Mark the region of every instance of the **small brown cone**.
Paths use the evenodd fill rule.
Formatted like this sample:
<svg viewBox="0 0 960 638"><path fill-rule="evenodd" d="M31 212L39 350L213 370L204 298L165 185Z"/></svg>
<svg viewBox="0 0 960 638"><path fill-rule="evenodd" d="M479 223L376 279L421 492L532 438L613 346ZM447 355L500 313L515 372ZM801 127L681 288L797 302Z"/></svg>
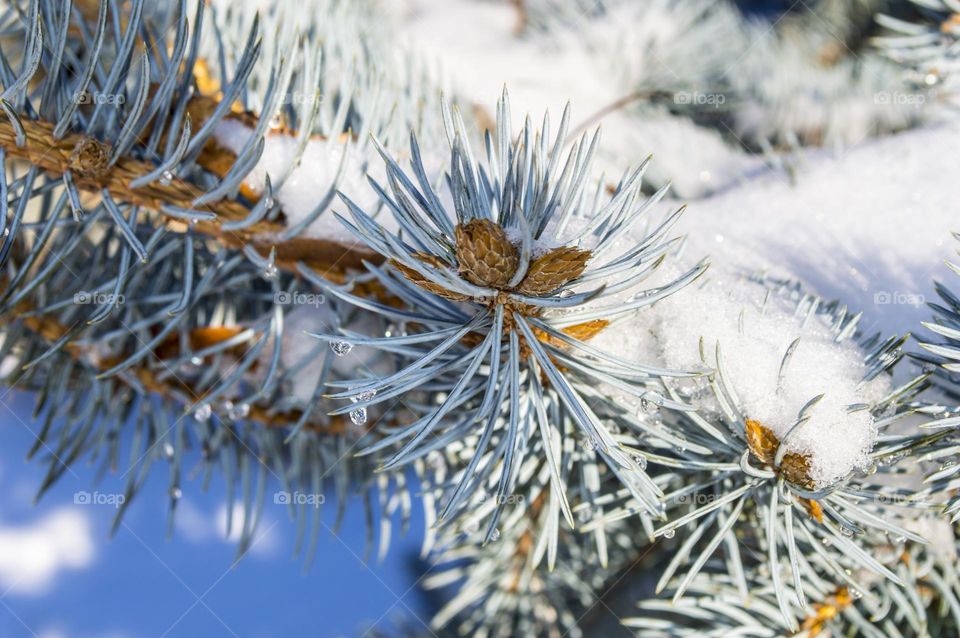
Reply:
<svg viewBox="0 0 960 638"><path fill-rule="evenodd" d="M853 598L846 586L838 587L834 594L827 597L823 602L813 604L814 613L806 618L801 627L809 638L815 638L826 631L828 623L839 615L853 603Z"/></svg>
<svg viewBox="0 0 960 638"><path fill-rule="evenodd" d="M815 485L809 474L810 467L809 458L804 455L793 453L788 453L784 457L778 469L778 474L789 482L807 489L813 489Z"/></svg>
<svg viewBox="0 0 960 638"><path fill-rule="evenodd" d="M460 275L475 285L500 289L507 286L517 269L519 262L518 249L510 242L504 229L492 221L484 219L475 219L462 224L458 224L455 231L456 249Z"/></svg>
<svg viewBox="0 0 960 638"><path fill-rule="evenodd" d="M531 296L545 295L554 291L582 274L591 255L590 251L569 246L553 249L533 260L521 284L517 287L517 291L523 294Z"/></svg>
<svg viewBox="0 0 960 638"><path fill-rule="evenodd" d="M801 504L803 505L810 517L820 523L823 523L824 512L822 507L817 500L809 499L800 499Z"/></svg>
<svg viewBox="0 0 960 638"><path fill-rule="evenodd" d="M768 464L773 464L776 452L779 446L779 440L772 432L758 421L751 419L746 419L746 436L748 447L753 454L761 463Z"/></svg>
<svg viewBox="0 0 960 638"><path fill-rule="evenodd" d="M764 426L758 421L751 419L747 419L745 425L747 444L752 454L762 463L769 465L774 464L777 451L780 445L780 441L772 431ZM814 483L809 475L810 466L809 457L805 455L794 453L787 453L776 470L779 475L789 482L807 489L813 489Z"/></svg>

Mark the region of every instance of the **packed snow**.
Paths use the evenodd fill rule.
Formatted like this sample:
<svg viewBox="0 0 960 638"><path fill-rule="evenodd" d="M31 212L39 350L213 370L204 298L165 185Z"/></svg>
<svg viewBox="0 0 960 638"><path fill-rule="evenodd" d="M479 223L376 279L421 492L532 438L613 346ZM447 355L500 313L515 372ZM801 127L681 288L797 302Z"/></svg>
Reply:
<svg viewBox="0 0 960 638"><path fill-rule="evenodd" d="M849 411L850 405L875 403L890 390L890 382L882 376L862 385L864 352L852 341L837 343L826 319L815 316L806 322L795 314L795 302L772 294L765 305L766 287L743 278L715 277L672 295L597 338L594 344L646 363L654 361L673 369L717 369L716 346L720 347L724 380L736 397L745 417L759 421L779 438L788 451L810 456L810 476L819 487L825 487L853 470L864 469L878 432L869 410ZM786 436L806 404L821 394L823 398L805 412L809 419ZM781 375L781 364L792 343L799 340ZM701 362L699 342L702 337L707 360Z"/></svg>
<svg viewBox="0 0 960 638"><path fill-rule="evenodd" d="M288 226L294 227L310 217L331 188L349 193L362 208L371 213L379 207L379 199L366 182L367 170L383 175L383 162L372 147L359 144L350 139L328 139L316 137L308 140L300 160L292 170L288 168L295 159L298 146L298 138L285 133L267 133L264 138L264 149L257 166L245 177L245 184L259 194L263 194L267 176L271 178L274 199L278 202L288 221ZM331 214L329 206L305 227L304 236L319 237L352 243L354 239L347 229ZM218 125L215 134L218 144L236 154L241 151L254 131L250 127L236 120L226 119ZM335 198L329 203L339 205L339 200ZM281 185L277 181L286 175Z"/></svg>
<svg viewBox="0 0 960 638"><path fill-rule="evenodd" d="M957 229L957 203L960 199L960 155L956 151L960 138L960 128L954 123L922 128L871 141L839 155L821 151L807 153L792 179L775 170L742 186L712 198L691 202L679 227L689 235L688 255L692 258L708 254L719 268L768 269L780 275L799 278L820 296L841 301L864 315L863 329L887 334L917 331L931 313L926 303L936 301L933 280L951 282L955 278L942 263L955 254L955 243L950 234Z"/></svg>

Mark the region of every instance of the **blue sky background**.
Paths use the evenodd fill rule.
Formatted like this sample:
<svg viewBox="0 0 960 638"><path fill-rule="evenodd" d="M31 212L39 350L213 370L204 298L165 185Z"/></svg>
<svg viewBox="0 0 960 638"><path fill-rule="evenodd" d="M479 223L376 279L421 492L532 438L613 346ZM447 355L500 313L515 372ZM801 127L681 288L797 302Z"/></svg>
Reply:
<svg viewBox="0 0 960 638"><path fill-rule="evenodd" d="M296 530L285 509L267 498L260 533L266 533L233 569L236 546L219 533L217 514L226 508L222 482L214 481L207 493L202 492L199 478L183 484L182 519L172 541L166 540L167 477L165 464L155 464L149 480L128 511L123 526L112 539L107 536L114 511L112 505L74 505L76 491L122 492L123 482L108 475L97 485L97 467L80 463L34 506L33 497L45 474L44 462L23 460L39 424L31 422L32 396L15 392L0 398L0 423L4 437L0 457L0 637L133 638L147 636L229 636L256 637L302 635L321 637L360 636L372 622L387 634L397 616L430 618L428 599L415 584L426 568L417 559L424 525L418 509L409 533L399 537L397 525L390 551L384 563L363 562L365 535L362 504L353 503L337 536L322 532L315 562L304 574L302 558L291 558ZM325 520L332 525L335 504L327 502ZM11 574L10 562L31 576Z"/></svg>

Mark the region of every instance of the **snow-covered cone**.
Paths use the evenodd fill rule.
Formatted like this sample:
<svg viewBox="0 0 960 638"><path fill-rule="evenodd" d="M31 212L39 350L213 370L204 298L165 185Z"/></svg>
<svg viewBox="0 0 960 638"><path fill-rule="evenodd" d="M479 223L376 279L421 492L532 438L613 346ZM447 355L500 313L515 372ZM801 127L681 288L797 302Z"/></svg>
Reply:
<svg viewBox="0 0 960 638"><path fill-rule="evenodd" d="M686 528L681 548L662 575L657 591L669 589L675 602L696 591L697 576L723 543L731 586L746 595L748 579L759 578L771 586L785 626L796 632L799 626L793 600L803 601L817 591L822 580L863 593L878 576L901 582L895 567L878 561L869 548L884 544L888 535L924 542L923 537L904 528L891 513L904 506L930 507L929 501L915 491L894 489L882 481L911 448L915 438L879 436L909 411L896 408L915 396L917 378L894 390L885 372L900 359L904 338L865 338L857 334L858 317L842 306L803 293L794 285L762 279L762 283L715 282L657 305L647 327L666 364L689 364L700 358L710 369L704 379L667 383L668 397L698 406L698 411L664 412L660 433L655 430L645 446L654 450L646 460L664 471L653 473L666 494L668 520L652 532L655 537L671 538ZM588 530L632 514L637 506L629 500L586 526ZM816 553L828 556L826 564L797 562ZM693 316L694 309L710 307L710 316ZM838 577L834 565L850 570ZM703 335L697 349L696 330Z"/></svg>

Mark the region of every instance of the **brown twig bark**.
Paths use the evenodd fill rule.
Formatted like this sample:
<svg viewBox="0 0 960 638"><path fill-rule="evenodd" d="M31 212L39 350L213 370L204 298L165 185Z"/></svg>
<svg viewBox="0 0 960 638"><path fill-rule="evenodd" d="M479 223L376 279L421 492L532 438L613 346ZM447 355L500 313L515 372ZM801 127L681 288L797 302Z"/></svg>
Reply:
<svg viewBox="0 0 960 638"><path fill-rule="evenodd" d="M16 145L16 132L12 123L3 119L0 123L0 144L11 159L25 161L56 177L70 171L78 189L98 195L105 188L116 201L138 206L158 214L160 223L165 223L173 230L182 231L186 229L184 220L163 214L161 208L164 204L186 209L196 209L192 203L200 193L194 185L176 177L135 188L129 186L133 180L155 170L154 164L128 157L121 158L110 168L77 162L77 153L98 143L83 135L70 134L57 141L53 136L53 124L44 121L26 120L22 122L26 139L23 145ZM236 250L250 244L264 257L275 247L278 267L295 272L296 262L302 262L334 281L343 281L347 272L361 267L364 260L376 263L383 261L377 254L364 248L321 238L299 237L279 242L271 238L287 229L283 222L263 220L241 230L225 230L222 223L246 219L250 208L238 201L224 199L199 207L216 215L216 219L199 221L194 226L195 231ZM228 151L215 147L206 149L200 163L225 173L236 159Z"/></svg>

